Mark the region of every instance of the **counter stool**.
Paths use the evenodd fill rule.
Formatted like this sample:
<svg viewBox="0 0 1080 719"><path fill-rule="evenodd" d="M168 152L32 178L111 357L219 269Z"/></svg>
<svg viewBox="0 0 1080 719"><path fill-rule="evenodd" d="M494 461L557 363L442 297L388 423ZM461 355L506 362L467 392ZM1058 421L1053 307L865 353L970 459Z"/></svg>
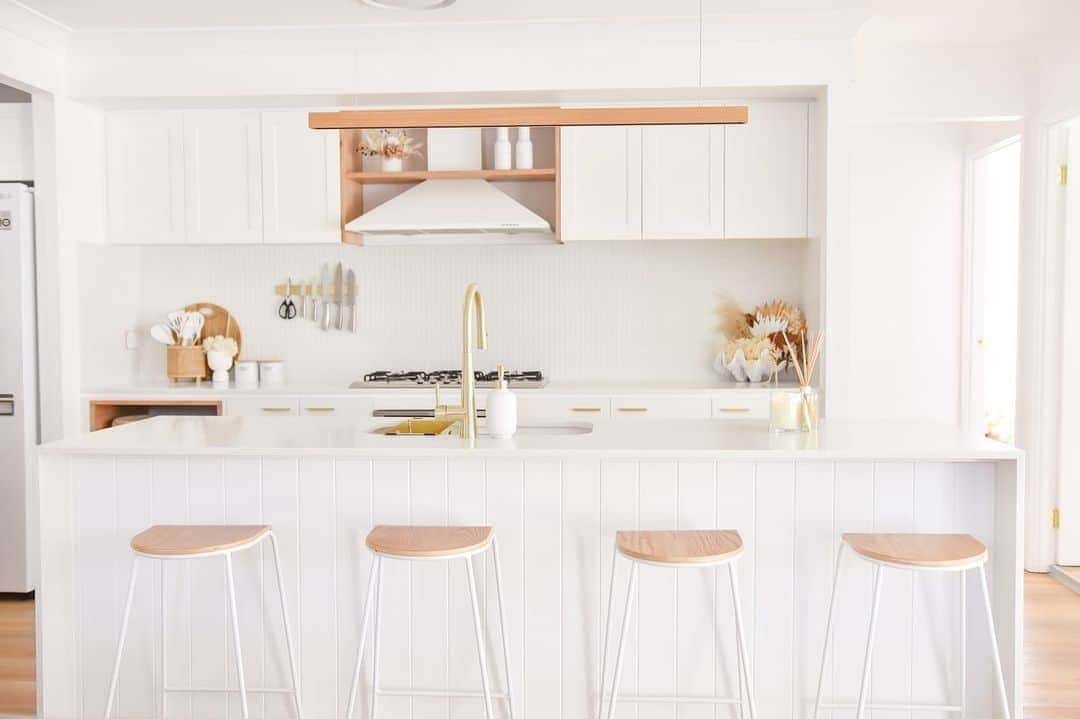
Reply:
<svg viewBox="0 0 1080 719"><path fill-rule="evenodd" d="M989 552L983 543L968 534L887 533L865 534L843 534L838 554L827 620L821 671L819 678L814 715L816 719L821 709L856 709L856 719L862 719L867 708L874 710L932 711L964 714L966 701L966 575L969 570L978 570L992 648L997 688L1006 719L1011 717L1002 670L985 570ZM886 705L868 704L868 694L874 639L885 567L922 572L957 572L960 578L961 632L960 700L958 705ZM857 704L822 704L825 662L827 658L844 548L849 548L860 558L874 565L873 595L864 664Z"/></svg>
<svg viewBox="0 0 1080 719"><path fill-rule="evenodd" d="M360 681L363 655L374 606L374 635L370 719L376 719L377 696L483 697L487 719L493 719L492 698L506 700L510 719L513 713L507 628L497 547L493 528L484 526L393 526L381 525L373 528L366 538L366 546L374 555L374 563L370 575L355 668L346 711L347 719L352 718ZM382 567L384 560L425 561L447 561L463 559L468 581L483 691L393 690L380 689L378 685ZM494 569L506 681L506 693L492 693L489 676L472 558L489 550L492 554Z"/></svg>
<svg viewBox="0 0 1080 719"><path fill-rule="evenodd" d="M166 699L169 693L215 693L239 691L242 719L249 718L248 693L291 693L297 718L302 719L298 671L293 648L276 537L269 525L157 525L137 534L129 543L135 555L128 589L105 713L106 719L111 716L140 560L145 558L161 560L161 696L160 717L166 717ZM226 572L229 610L239 690L219 689L188 689L170 688L166 680L166 592L167 560L187 560L215 556L224 556ZM250 688L246 686L242 657L232 560L233 553L252 548L268 538L271 542L293 688L282 689Z"/></svg>
<svg viewBox="0 0 1080 719"><path fill-rule="evenodd" d="M621 556L631 562L631 567L607 713L607 719L614 718L624 654L626 635L630 620L640 564L680 568L714 568L727 565L733 601L738 661L738 696L734 698L714 697L682 697L624 696L622 700L632 702L693 702L709 704L725 704L748 708L750 719L756 719L756 708L745 642L736 566L743 549L741 537L736 530L683 530L679 531L617 531L616 536L602 653L600 695L598 717L603 716L604 691L607 677L607 655L612 627L617 559Z"/></svg>

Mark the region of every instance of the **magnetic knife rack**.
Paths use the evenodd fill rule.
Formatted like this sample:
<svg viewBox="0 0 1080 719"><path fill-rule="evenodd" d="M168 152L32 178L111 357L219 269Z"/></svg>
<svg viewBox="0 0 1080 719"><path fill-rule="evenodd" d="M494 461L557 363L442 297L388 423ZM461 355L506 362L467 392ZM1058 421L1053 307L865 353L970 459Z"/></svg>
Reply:
<svg viewBox="0 0 1080 719"><path fill-rule="evenodd" d="M324 292L324 287L318 284L298 282L291 284L293 298L306 296L326 299L330 302L344 301L344 297L338 298L334 289L333 285L327 286ZM288 286L286 282L274 285L275 294L280 297L286 297ZM352 288L353 297L359 295L357 282ZM348 295L350 289L346 286L342 286L343 295Z"/></svg>

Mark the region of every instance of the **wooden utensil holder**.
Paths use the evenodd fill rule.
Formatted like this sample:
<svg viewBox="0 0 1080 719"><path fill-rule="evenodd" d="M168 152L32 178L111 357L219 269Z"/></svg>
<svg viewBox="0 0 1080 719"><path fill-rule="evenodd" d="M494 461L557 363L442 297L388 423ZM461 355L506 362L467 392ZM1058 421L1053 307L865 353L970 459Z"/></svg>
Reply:
<svg viewBox="0 0 1080 719"><path fill-rule="evenodd" d="M208 377L208 367L202 346L168 346L167 351L167 374L172 383L181 380L193 380L197 383Z"/></svg>

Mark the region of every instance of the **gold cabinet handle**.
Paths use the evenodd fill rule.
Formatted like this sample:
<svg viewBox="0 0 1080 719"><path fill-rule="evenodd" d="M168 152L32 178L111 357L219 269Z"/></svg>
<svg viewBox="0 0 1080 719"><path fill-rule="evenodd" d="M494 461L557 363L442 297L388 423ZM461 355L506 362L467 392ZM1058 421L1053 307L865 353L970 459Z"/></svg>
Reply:
<svg viewBox="0 0 1080 719"><path fill-rule="evenodd" d="M601 408L597 407L572 407L571 410L572 412L587 413L597 413L601 412Z"/></svg>
<svg viewBox="0 0 1080 719"><path fill-rule="evenodd" d="M747 407L721 407L716 410L723 413L747 413L751 411L751 409Z"/></svg>
<svg viewBox="0 0 1080 719"><path fill-rule="evenodd" d="M336 411L336 408L332 407L308 407L304 410L311 413L331 413Z"/></svg>
<svg viewBox="0 0 1080 719"><path fill-rule="evenodd" d="M621 412L642 413L649 411L647 407L619 407L617 411Z"/></svg>
<svg viewBox="0 0 1080 719"><path fill-rule="evenodd" d="M289 412L293 410L288 407L262 407L261 410L267 413L278 413Z"/></svg>

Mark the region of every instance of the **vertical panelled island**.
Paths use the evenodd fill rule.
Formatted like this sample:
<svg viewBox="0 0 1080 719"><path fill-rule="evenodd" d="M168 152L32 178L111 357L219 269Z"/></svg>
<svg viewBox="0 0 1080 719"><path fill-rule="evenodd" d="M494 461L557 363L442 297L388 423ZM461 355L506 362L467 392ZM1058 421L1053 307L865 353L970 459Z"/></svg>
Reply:
<svg viewBox="0 0 1080 719"><path fill-rule="evenodd" d="M927 424L826 422L813 433L775 434L759 421L650 421L525 428L512 440L387 436L367 426L329 418L160 417L41 446L39 465L38 715L47 719L102 717L132 561L129 539L150 524L270 524L279 538L306 717L344 717L371 562L363 539L374 524L486 524L496 528L505 594L516 717L582 719L596 714L602 634L616 530L737 528L746 546L738 570L759 715L767 719L811 716L840 534L847 532L966 532L987 544L992 598L1010 708L1020 715L1023 454L1011 448ZM874 704L955 703L964 685L971 717L996 717L992 656L975 574L967 580L968 609L963 627L957 574L891 571L882 596L871 682ZM223 563L218 557L170 564L163 582L158 568L140 570L119 684L118 717L155 717L163 663L170 688L236 688ZM733 695L738 674L727 572L642 566L628 636L621 690L636 694ZM389 562L384 571L380 688L478 691L480 680L466 577L461 563ZM239 628L247 682L253 687L288 686L289 672L269 547L235 555ZM858 692L871 604L871 566L846 553L824 690L830 700L853 703ZM388 719L482 717L482 701L472 697L380 697L380 715ZM170 695L169 717L241 716L235 694ZM478 577L489 656L500 656L492 565L485 561ZM252 717L292 717L289 696L263 693L252 700ZM620 704L619 718L673 718L672 704ZM680 717L739 716L736 708L687 703L677 709ZM161 657L161 593L168 602L166 656ZM966 674L959 677L960 639L968 648ZM496 690L505 685L500 661L492 662ZM620 564L619 597L625 589L626 567Z"/></svg>

